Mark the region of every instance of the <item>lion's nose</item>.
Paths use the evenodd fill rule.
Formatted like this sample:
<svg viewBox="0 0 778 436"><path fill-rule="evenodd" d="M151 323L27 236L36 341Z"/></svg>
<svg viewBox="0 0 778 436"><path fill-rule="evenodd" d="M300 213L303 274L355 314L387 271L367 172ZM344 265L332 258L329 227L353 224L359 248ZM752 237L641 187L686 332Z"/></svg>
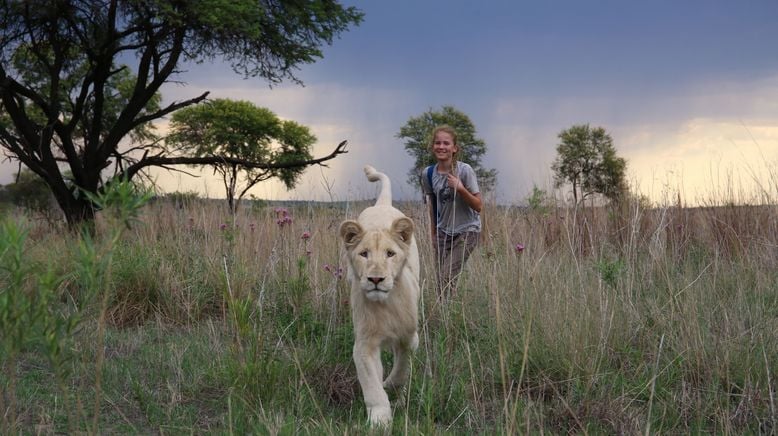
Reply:
<svg viewBox="0 0 778 436"><path fill-rule="evenodd" d="M382 277L368 277L368 280L373 283L377 285L385 279Z"/></svg>

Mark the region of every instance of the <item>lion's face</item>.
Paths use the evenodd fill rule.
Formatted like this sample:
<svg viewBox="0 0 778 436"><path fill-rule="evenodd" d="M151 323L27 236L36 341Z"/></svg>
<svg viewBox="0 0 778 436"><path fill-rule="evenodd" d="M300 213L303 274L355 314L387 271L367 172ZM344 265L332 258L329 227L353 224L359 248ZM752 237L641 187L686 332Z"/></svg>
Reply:
<svg viewBox="0 0 778 436"><path fill-rule="evenodd" d="M393 222L389 229L370 230L366 231L355 221L345 221L340 228L340 235L344 241L354 280L358 282L367 299L374 301L385 301L395 286L395 281L402 272L408 256L410 239L413 233L413 222L407 218L399 218Z"/></svg>

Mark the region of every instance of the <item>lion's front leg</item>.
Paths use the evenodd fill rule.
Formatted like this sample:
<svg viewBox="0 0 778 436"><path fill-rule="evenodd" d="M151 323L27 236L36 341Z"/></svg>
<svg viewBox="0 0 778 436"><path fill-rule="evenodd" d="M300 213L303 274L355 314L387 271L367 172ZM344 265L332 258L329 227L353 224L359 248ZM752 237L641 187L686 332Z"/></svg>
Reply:
<svg viewBox="0 0 778 436"><path fill-rule="evenodd" d="M395 344L393 348L393 364L392 369L389 375L383 383L384 388L389 389L400 387L405 385L410 375L411 356L418 346L418 333L415 331L410 339Z"/></svg>
<svg viewBox="0 0 778 436"><path fill-rule="evenodd" d="M383 387L381 382L383 374L383 368L380 359L380 348L378 344L365 344L358 340L354 346L354 360L368 415L368 419L371 424L388 425L391 421L391 411L388 396Z"/></svg>

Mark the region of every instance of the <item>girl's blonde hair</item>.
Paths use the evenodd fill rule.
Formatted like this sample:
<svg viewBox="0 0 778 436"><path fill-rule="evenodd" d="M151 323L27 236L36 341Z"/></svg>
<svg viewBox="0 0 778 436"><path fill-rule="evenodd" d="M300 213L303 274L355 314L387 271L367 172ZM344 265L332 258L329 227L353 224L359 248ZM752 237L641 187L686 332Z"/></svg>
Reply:
<svg viewBox="0 0 778 436"><path fill-rule="evenodd" d="M439 125L434 128L430 140L430 151L434 146L435 138L438 132L448 133L452 138L454 145L458 147L458 143L457 134L455 129L449 125L443 124L444 125ZM454 152L452 159L452 170L456 170L457 156L458 152Z"/></svg>

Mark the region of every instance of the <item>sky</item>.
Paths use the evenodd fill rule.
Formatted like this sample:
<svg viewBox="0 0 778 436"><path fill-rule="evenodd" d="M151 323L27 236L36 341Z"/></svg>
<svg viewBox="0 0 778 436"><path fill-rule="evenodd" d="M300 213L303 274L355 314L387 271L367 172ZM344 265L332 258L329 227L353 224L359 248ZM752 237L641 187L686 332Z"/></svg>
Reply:
<svg viewBox="0 0 778 436"><path fill-rule="evenodd" d="M316 157L328 154L341 140L348 140L348 153L329 162L327 167L309 167L295 189L287 192L279 183L265 182L250 192L257 197L276 200L340 200L371 197L375 192L360 170L368 162L391 177L396 199L419 198L417 187L405 184L407 171L414 163L397 134L409 118L450 104L469 116L488 148L481 164L498 171L495 199L503 204L522 204L534 187L553 191L551 164L556 154L559 132L579 123L602 127L612 136L617 153L628 161L627 176L634 190L659 203L675 200L680 193L686 204L699 204L733 195L744 201L764 193L778 199L778 5L775 0L725 1L714 0L652 1L613 0L475 1L453 0L343 2L365 12L364 21L323 48L323 58L296 71L304 86L286 82L271 88L260 79L243 79L223 63L190 65L180 78L186 85L170 84L161 90L166 102L185 99L210 90L210 97L247 100L308 126L319 139L312 152ZM213 197L223 196L221 183L207 171L198 179L179 173L154 172L165 191L198 191Z"/></svg>

